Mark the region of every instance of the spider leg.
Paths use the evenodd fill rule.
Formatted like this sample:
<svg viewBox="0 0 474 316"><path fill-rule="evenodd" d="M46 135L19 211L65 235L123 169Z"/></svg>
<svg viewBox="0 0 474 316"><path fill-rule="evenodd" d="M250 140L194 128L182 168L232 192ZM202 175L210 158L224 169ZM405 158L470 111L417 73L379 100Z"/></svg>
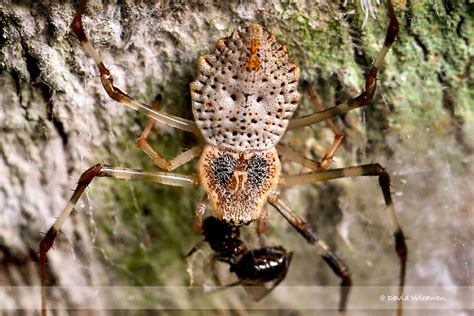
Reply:
<svg viewBox="0 0 474 316"><path fill-rule="evenodd" d="M346 309L348 297L350 292L351 284L352 284L350 274L348 269L341 259L331 252L329 246L314 233L308 223L307 223L287 206L282 200L274 196L268 199L268 202L275 207L282 216L306 239L306 241L315 247L318 253L334 272L341 279L340 290L339 312L344 312Z"/></svg>
<svg viewBox="0 0 474 316"><path fill-rule="evenodd" d="M386 206L391 219L392 231L395 241L395 250L399 258L400 266L399 297L403 295L406 271L406 265L408 252L404 236L397 217L392 200L390 190L390 179L389 175L381 165L377 164L369 164L365 165L336 169L327 170L319 172L313 172L297 175L291 175L283 176L282 183L283 185L288 186L300 184L305 184L318 182L347 177L370 176L379 176L379 184L381 188ZM401 315L403 302L400 299L398 306L398 315Z"/></svg>
<svg viewBox="0 0 474 316"><path fill-rule="evenodd" d="M196 146L180 154L174 158L170 160L166 159L156 152L149 144L147 140L152 128L153 128L155 121L150 118L147 123L146 127L136 142L137 146L149 156L157 166L167 171L171 171L185 164L190 161L196 157L200 156L202 152L202 146ZM155 99L152 105L154 109L159 110L159 108L161 97L158 95Z"/></svg>
<svg viewBox="0 0 474 316"><path fill-rule="evenodd" d="M344 137L342 133L339 129L330 118L325 120L328 126L330 127L334 134L334 139L332 145L319 163L320 169L326 169L330 167L334 155L337 150L342 144ZM324 110L313 88L306 80L303 84L317 110L320 112Z"/></svg>
<svg viewBox="0 0 474 316"><path fill-rule="evenodd" d="M109 177L130 180L145 180L158 183L175 186L192 186L196 185L196 179L192 176L161 172L147 172L133 169L118 167L113 167L102 164L98 164L86 170L81 176L76 188L68 203L67 203L56 220L40 243L39 261L40 265L40 273L42 293L42 315L46 315L46 257L47 253L51 248L55 239L63 224L74 208L82 194L95 177Z"/></svg>
<svg viewBox="0 0 474 316"><path fill-rule="evenodd" d="M108 69L105 67L99 54L93 47L88 40L82 24L81 16L84 11L86 6L86 0L82 0L71 24L72 31L76 34L82 45L84 51L93 59L99 70L101 81L103 86L107 93L113 100L117 101L134 110L143 113L147 116L163 124L179 129L193 133L200 136L201 135L195 122L154 110L148 106L137 101L113 85L113 79Z"/></svg>
<svg viewBox="0 0 474 316"><path fill-rule="evenodd" d="M387 0L387 7L390 20L384 44L379 53L367 77L366 82L365 91L355 98L347 102L342 103L326 110L310 115L290 120L287 130L308 126L323 121L335 116L345 113L349 111L366 105L371 102L376 89L377 73L387 53L392 45L399 30L399 26L391 1Z"/></svg>
<svg viewBox="0 0 474 316"><path fill-rule="evenodd" d="M322 169L320 163L314 160L307 158L300 153L288 147L283 146L278 144L276 147L278 153L281 157L297 163L311 170L316 171L321 171Z"/></svg>
<svg viewBox="0 0 474 316"><path fill-rule="evenodd" d="M325 120L326 122L333 132L335 136L332 144L330 148L327 152L323 157L320 162L315 161L307 158L298 152L286 147L279 145L276 146L278 153L283 157L290 160L295 162L305 167L315 171L320 171L329 168L332 162L333 157L338 148L342 145L342 143L344 136L337 126L333 122L330 118ZM317 110L320 112L324 111L323 107L318 98L312 86L306 81L303 82L304 86Z"/></svg>

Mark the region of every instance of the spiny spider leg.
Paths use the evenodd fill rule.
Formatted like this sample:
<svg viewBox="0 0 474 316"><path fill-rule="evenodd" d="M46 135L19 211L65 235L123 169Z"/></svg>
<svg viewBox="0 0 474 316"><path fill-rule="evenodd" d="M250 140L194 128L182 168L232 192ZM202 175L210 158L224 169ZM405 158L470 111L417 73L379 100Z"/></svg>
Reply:
<svg viewBox="0 0 474 316"><path fill-rule="evenodd" d="M98 67L102 84L108 95L113 99L139 112L143 113L147 116L163 124L179 129L193 133L200 136L202 136L195 122L154 110L148 106L137 101L113 85L113 80L109 70L105 67L99 54L92 46L86 37L82 23L81 16L85 9L86 5L86 0L81 0L78 9L71 25L73 31L81 42L83 49L94 61Z"/></svg>
<svg viewBox="0 0 474 316"><path fill-rule="evenodd" d="M202 146L196 146L180 154L174 158L170 160L166 159L156 152L149 144L147 140L150 132L154 125L155 121L150 118L143 132L137 140L136 142L137 146L149 156L157 166L167 171L171 171L185 164L195 158L201 155L202 151ZM153 109L159 110L161 98L159 94L152 103Z"/></svg>
<svg viewBox="0 0 474 316"><path fill-rule="evenodd" d="M145 180L157 183L175 186L193 186L197 185L195 177L186 175L162 172L147 172L133 169L118 167L113 167L102 164L98 164L86 170L81 176L76 188L68 203L67 203L54 223L40 243L39 261L40 265L41 285L41 291L42 315L46 315L46 257L47 253L51 248L55 239L63 224L72 211L87 187L95 177L109 177L130 180Z"/></svg>
<svg viewBox="0 0 474 316"><path fill-rule="evenodd" d="M328 119L335 116L345 113L349 111L366 105L371 102L376 89L377 73L387 53L392 45L399 30L399 26L391 1L387 0L387 7L390 20L384 44L379 53L367 77L365 91L361 94L348 102L345 102L323 111L303 117L290 120L287 130L290 130L311 125Z"/></svg>
<svg viewBox="0 0 474 316"><path fill-rule="evenodd" d="M328 180L348 177L369 176L378 176L385 203L391 219L392 231L395 241L395 249L400 261L400 267L399 298L403 295L405 280L407 256L408 252L404 236L397 217L392 200L390 190L390 176L380 164L368 164L366 165L356 166L344 168L327 170L319 172L314 172L296 175L289 175L283 176L281 180L283 186L289 186L293 185L314 183ZM399 300L397 312L398 316L402 314L403 301Z"/></svg>
<svg viewBox="0 0 474 316"><path fill-rule="evenodd" d="M323 157L319 163L320 169L325 169L329 168L332 162L333 157L338 148L341 146L344 136L339 129L330 118L325 120L328 126L330 127L334 134L334 139L332 144L330 148L327 152ZM312 86L306 81L303 82L304 87L310 96L312 102L315 106L319 112L325 111L319 100Z"/></svg>
<svg viewBox="0 0 474 316"><path fill-rule="evenodd" d="M350 292L351 284L352 284L350 274L348 269L341 259L331 252L329 246L314 233L308 223L307 223L287 206L282 200L275 196L271 196L268 200L269 203L274 206L283 217L305 238L307 242L315 246L316 249L323 259L331 268L337 276L341 277L340 292L339 311L343 313L346 309L348 298Z"/></svg>

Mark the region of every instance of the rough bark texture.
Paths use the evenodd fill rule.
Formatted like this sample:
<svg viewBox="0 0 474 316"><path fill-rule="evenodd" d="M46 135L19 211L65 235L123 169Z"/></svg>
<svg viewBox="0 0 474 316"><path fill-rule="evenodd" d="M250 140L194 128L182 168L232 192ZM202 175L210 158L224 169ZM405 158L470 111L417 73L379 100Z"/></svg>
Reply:
<svg viewBox="0 0 474 316"><path fill-rule="evenodd" d="M347 137L334 162L337 167L379 162L391 173L395 205L408 240L409 254L407 285L450 285L455 293L464 291L460 286L472 286L473 238L473 93L472 70L473 6L466 1L427 1L401 1L397 13L402 29L381 70L377 94L371 106L347 114L337 122ZM77 5L45 1L12 3L3 1L0 5L0 221L0 285L39 285L37 262L38 243L61 210L82 171L97 162L149 170L157 170L145 155L134 144L147 119L110 100L101 86L97 71L69 27ZM376 18L369 17L364 26L364 13L358 3L298 1L241 1L161 1L157 4L110 3L90 2L83 20L87 34L111 71L118 87L147 104L158 94L163 95L162 110L191 120L189 83L195 75L197 57L215 46L215 42L235 29L256 22L262 24L283 43L302 70L302 78L314 85L326 108L357 95L364 86L364 76L383 41L387 22L384 4L374 7ZM202 193L195 190L103 179L95 180L64 227L49 256L50 285L184 285L188 283L183 256L199 238L192 230L194 209ZM282 193L296 211L303 216L350 266L355 285L397 285L398 264L377 179L343 179L318 185L292 188ZM295 252L286 285L337 285L339 281L305 242L271 209L269 240ZM215 308L237 308L257 306L239 288L202 302L181 290L168 297L142 297L145 306L172 308L197 307L204 303ZM331 131L323 124L289 133L282 142L313 159L319 159L331 142ZM155 148L169 158L198 142L188 134L157 126L150 140ZM50 305L80 308L108 306L77 291L67 294L52 290ZM37 293L19 299L0 286L0 307L33 308L40 305ZM277 292L259 304L278 304L287 309L298 308L303 302L297 294ZM306 94L297 115L304 115L314 111ZM313 296L315 304L336 306L337 294L327 302ZM205 261L207 254L197 255L195 273L200 274L199 262ZM283 163L287 171L303 172L299 166ZM448 303L459 308L469 308L460 299ZM194 163L177 171L191 174Z"/></svg>

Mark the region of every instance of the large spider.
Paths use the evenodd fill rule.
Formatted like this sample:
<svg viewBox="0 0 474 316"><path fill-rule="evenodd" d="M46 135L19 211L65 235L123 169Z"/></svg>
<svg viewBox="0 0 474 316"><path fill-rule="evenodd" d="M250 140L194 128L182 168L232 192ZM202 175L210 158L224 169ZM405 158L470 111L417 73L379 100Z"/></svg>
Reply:
<svg viewBox="0 0 474 316"><path fill-rule="evenodd" d="M292 211L288 205L278 196L278 189L296 185L307 184L345 177L372 176L378 177L388 213L391 219L396 251L400 261L399 295L403 293L407 255L407 249L391 198L389 174L378 163L329 170L333 156L342 143L343 135L329 119L370 103L376 90L377 73L398 32L398 24L391 1L387 0L387 7L390 20L384 43L366 79L365 91L353 99L325 110L321 106L312 88L308 83L303 84L318 112L307 116L292 118L300 100L298 86L300 69L290 61L285 47L259 25L250 25L244 32L234 31L230 37L219 40L214 51L199 58L197 79L190 84L194 121L172 116L137 101L114 86L111 74L103 63L99 54L88 41L81 22L81 16L85 9L85 0L81 2L71 26L81 43L85 52L93 59L99 70L102 85L111 98L147 116L150 120L136 144L165 172L150 172L133 169L98 164L83 172L72 196L40 244L40 264L42 288L42 313L46 314L46 256L64 222L87 187L95 177L109 177L130 180L146 180L167 185L202 187L205 193L196 211L196 227L201 228L207 200L211 204L213 217L232 226L239 226L257 220L264 228L267 216L263 206L268 202L313 246L323 259L341 279L339 310L345 311L351 284L349 270L301 217ZM332 145L320 161L314 161L278 144L285 131L305 127L326 120L335 135ZM155 121L197 135L206 144L196 146L180 154L172 160L166 160L148 144L147 138ZM280 157L298 163L313 171L301 174L283 174L281 170ZM176 168L199 156L198 173L191 175L170 173ZM397 312L401 314L402 306L400 301Z"/></svg>

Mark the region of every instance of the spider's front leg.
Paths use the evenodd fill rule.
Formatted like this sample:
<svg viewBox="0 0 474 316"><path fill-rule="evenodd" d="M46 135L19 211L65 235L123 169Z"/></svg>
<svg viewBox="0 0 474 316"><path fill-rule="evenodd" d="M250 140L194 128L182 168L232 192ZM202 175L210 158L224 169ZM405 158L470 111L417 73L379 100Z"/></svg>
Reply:
<svg viewBox="0 0 474 316"><path fill-rule="evenodd" d="M344 168L327 170L318 172L312 172L303 174L282 176L282 185L288 186L300 184L306 184L320 182L335 179L348 177L371 176L377 176L379 179L379 184L382 191L387 210L391 219L392 231L395 243L395 250L400 261L399 290L398 296L402 297L404 290L407 258L408 254L405 238L399 223L392 200L390 189L390 176L380 164L369 164L365 165ZM403 305L403 301L399 300L397 311L398 316L402 314Z"/></svg>
<svg viewBox="0 0 474 316"><path fill-rule="evenodd" d="M147 123L146 127L136 142L137 146L150 157L157 166L167 171L171 171L185 164L195 158L201 155L202 151L202 146L196 146L180 154L174 158L170 160L168 160L155 151L148 143L148 137L155 123L155 120L150 118ZM161 97L159 94L152 103L152 105L155 110L159 110L160 106Z"/></svg>
<svg viewBox="0 0 474 316"><path fill-rule="evenodd" d="M113 85L113 81L112 76L109 71L105 66L98 52L93 47L88 40L83 27L81 17L86 7L86 0L82 0L71 24L72 31L76 34L82 45L83 49L89 57L93 59L99 70L101 81L104 88L109 96L113 99L139 112L143 113L150 118L163 124L201 136L201 134L195 122L178 117L155 110L149 106L141 103L131 97Z"/></svg>
<svg viewBox="0 0 474 316"><path fill-rule="evenodd" d="M118 167L113 167L102 164L97 164L84 172L81 176L72 196L40 243L39 259L41 284L41 297L42 315L46 315L46 254L50 250L57 235L65 221L72 211L87 187L95 177L108 177L129 180L144 180L174 186L193 186L197 185L196 177L192 176L161 172L147 172L133 169Z"/></svg>
<svg viewBox="0 0 474 316"><path fill-rule="evenodd" d="M290 130L311 125L328 119L335 116L339 115L360 107L367 105L372 101L376 88L377 77L378 71L381 66L386 55L395 40L399 30L399 26L391 0L387 0L387 9L390 20L384 43L378 54L376 59L373 64L371 69L367 76L365 86L365 91L355 98L347 102L342 103L326 110L313 114L299 118L295 118L290 121L287 129Z"/></svg>
<svg viewBox="0 0 474 316"><path fill-rule="evenodd" d="M307 223L287 206L283 201L276 196L271 196L268 200L269 203L274 206L283 217L305 238L307 242L314 246L323 259L331 268L337 276L341 279L340 291L339 312L345 312L346 308L351 286L352 284L350 274L348 269L341 259L331 252L329 246L314 233L308 223Z"/></svg>

